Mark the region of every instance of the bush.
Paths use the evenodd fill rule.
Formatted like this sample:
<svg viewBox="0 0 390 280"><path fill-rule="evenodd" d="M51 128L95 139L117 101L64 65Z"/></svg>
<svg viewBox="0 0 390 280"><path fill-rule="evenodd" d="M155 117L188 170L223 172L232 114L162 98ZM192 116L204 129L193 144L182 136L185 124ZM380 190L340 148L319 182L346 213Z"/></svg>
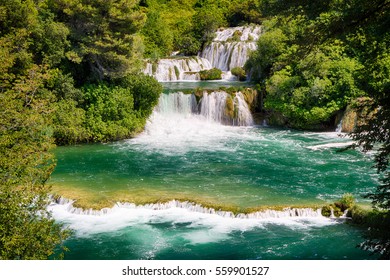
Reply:
<svg viewBox="0 0 390 280"><path fill-rule="evenodd" d="M159 97L162 92L162 88L161 84L157 82L154 78L144 74L133 74L117 80L115 82L118 86L129 89L133 97L134 101L134 108L140 116L144 118L148 118L152 112L154 107L157 105Z"/></svg>
<svg viewBox="0 0 390 280"><path fill-rule="evenodd" d="M182 54L189 56L193 55L197 55L198 53L201 49L201 45L200 41L191 34L189 35L184 35L177 39L177 46L179 49Z"/></svg>
<svg viewBox="0 0 390 280"><path fill-rule="evenodd" d="M200 75L200 79L203 80L221 80L222 78L222 71L220 69L214 68L213 69L200 71L199 73Z"/></svg>
<svg viewBox="0 0 390 280"><path fill-rule="evenodd" d="M333 213L335 217L338 217L343 215L345 210L349 210L348 212L348 216L352 216L354 211L356 211L356 215L358 215L358 209L355 204L355 200L352 194L348 193L345 193L339 201L334 202L333 204L327 205L322 208L322 215L327 217L331 216L332 209L333 209Z"/></svg>
<svg viewBox="0 0 390 280"><path fill-rule="evenodd" d="M351 209L355 204L355 199L351 193L345 193L342 197L340 201L339 202L341 205L341 210L343 211L347 209Z"/></svg>
<svg viewBox="0 0 390 280"><path fill-rule="evenodd" d="M89 139L88 133L84 125L86 121L85 112L82 108L78 108L76 102L72 100L59 100L55 105L55 112L53 118L53 135L55 139L56 144L61 145L74 144L80 142L84 142Z"/></svg>
<svg viewBox="0 0 390 280"><path fill-rule="evenodd" d="M129 89L121 87L104 84L97 85L89 85L84 87L84 91L86 118L85 124L90 134L90 141L108 141L122 139L130 136L135 132L139 130L141 125L134 110L134 102L133 97Z"/></svg>
<svg viewBox="0 0 390 280"><path fill-rule="evenodd" d="M244 69L241 67L235 67L231 69L231 73L234 75L238 77L239 81L245 81L247 77L246 78L246 73Z"/></svg>

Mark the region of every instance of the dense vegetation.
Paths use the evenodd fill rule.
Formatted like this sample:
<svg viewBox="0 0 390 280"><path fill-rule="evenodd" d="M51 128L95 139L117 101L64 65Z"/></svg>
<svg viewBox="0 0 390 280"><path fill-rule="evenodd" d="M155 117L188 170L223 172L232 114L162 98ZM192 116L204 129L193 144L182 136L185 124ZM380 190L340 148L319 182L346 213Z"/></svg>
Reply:
<svg viewBox="0 0 390 280"><path fill-rule="evenodd" d="M389 212L390 208L390 174L388 168L390 149L390 33L390 0L378 0L313 1L305 0L94 0L0 0L0 236L0 259L36 259L47 258L69 233L52 221L46 210L48 189L46 183L55 165L51 150L56 143L61 145L84 142L109 141L131 137L142 130L158 99L162 87L152 78L141 74L145 57L155 61L176 51L189 55L197 54L213 37L214 31L220 26L235 26L248 23L263 24L265 32L258 42L258 50L253 53L246 66L247 73L240 68L231 71L243 80L248 73L258 85L264 98L264 107L276 123L301 129L320 129L334 125L335 118L350 104L359 114L359 121L352 136L364 150L377 149L376 165L384 180L375 193L368 194L377 209L375 222L363 247L379 252L383 258L390 258ZM220 77L220 70L204 72L206 78Z"/></svg>
<svg viewBox="0 0 390 280"><path fill-rule="evenodd" d="M284 1L270 0L261 2L262 13L269 19L263 22L266 31L258 42L258 48L246 66L256 81L260 83L265 99L265 107L279 124L306 129L321 128L324 123L334 121L334 117L349 104L358 112L359 117L354 132L350 135L365 152L374 148L377 152L375 159L377 170L381 174L382 182L374 193L366 195L373 201L376 212L370 214L374 219L365 219L364 223L371 227L366 240L361 246L380 254L384 258L390 258L390 180L389 165L390 143L390 33L388 27L390 23L390 0L373 0L329 1L317 2L305 0Z"/></svg>
<svg viewBox="0 0 390 280"><path fill-rule="evenodd" d="M75 0L71 1L57 0L36 1L32 0L0 0L0 179L0 259L44 259L54 254L54 249L69 234L52 220L46 210L49 188L46 183L55 165L51 152L54 143L61 144L95 141L108 141L129 137L142 130L158 99L162 87L152 78L138 73L142 67L143 43L139 33L144 24L146 18L136 1L116 0Z"/></svg>
<svg viewBox="0 0 390 280"><path fill-rule="evenodd" d="M143 0L140 5L146 12L147 18L146 23L141 32L144 38L145 44L145 55L152 59L156 59L170 55L174 51L179 51L184 54L189 55L196 55L201 49L203 45L212 40L216 29L223 26L237 26L241 24L256 23L261 23L260 2L256 0Z"/></svg>

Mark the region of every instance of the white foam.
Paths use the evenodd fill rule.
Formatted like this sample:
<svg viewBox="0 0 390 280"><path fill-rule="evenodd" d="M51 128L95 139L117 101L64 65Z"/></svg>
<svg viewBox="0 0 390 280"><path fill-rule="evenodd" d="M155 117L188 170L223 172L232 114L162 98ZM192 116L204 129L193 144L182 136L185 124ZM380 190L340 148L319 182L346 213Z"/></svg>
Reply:
<svg viewBox="0 0 390 280"><path fill-rule="evenodd" d="M75 230L77 235L86 235L105 232L113 232L127 227L138 226L151 223L164 223L181 224L186 223L189 228L199 229L199 234L191 234L187 236L190 241L196 243L218 241L225 238L227 234L233 231L246 231L255 228L262 228L266 224L272 223L283 225L294 228L305 228L313 226L324 226L334 223L335 221L322 216L320 210L314 210L309 208L295 209L287 208L281 211L271 210L262 211L249 214L241 214L235 215L231 212L225 211L220 211L189 202L180 202L175 200L165 203L150 204L139 206L129 203L118 203L112 208L99 211L87 210L73 207L73 201L63 199L51 204L48 208L55 219L68 225L71 229ZM208 235L201 234L203 229L208 230Z"/></svg>
<svg viewBox="0 0 390 280"><path fill-rule="evenodd" d="M350 141L346 141L348 142L339 142L331 143L321 144L317 145L309 146L306 148L313 150L327 149L332 148L342 148L347 147L354 144L356 142Z"/></svg>
<svg viewBox="0 0 390 280"><path fill-rule="evenodd" d="M127 144L132 145L133 148L142 147L142 149L156 150L169 153L173 152L176 154L184 153L190 150L216 150L235 151L227 145L228 139L236 139L240 141L247 140L252 137L259 141L259 136L247 132L252 127L234 127L222 124L228 124L244 126L248 126L252 125L253 121L251 114L242 94L238 92L233 101L237 114L236 118L233 119L225 114L227 93L222 91L218 91L210 93L204 92L199 105L197 103L194 95L184 94L180 92L168 94L163 94L160 98L159 103L154 112L146 124L144 132L136 138L128 140Z"/></svg>

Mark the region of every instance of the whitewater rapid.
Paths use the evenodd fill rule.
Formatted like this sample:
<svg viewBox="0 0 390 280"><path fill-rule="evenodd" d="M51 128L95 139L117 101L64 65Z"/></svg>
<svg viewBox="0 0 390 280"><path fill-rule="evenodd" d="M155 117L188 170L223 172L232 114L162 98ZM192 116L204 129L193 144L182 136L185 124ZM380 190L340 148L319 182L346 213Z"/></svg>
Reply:
<svg viewBox="0 0 390 280"><path fill-rule="evenodd" d="M128 227L151 223L166 223L179 224L188 223L192 227L207 228L208 231L221 234L227 234L233 231L246 231L255 228L261 228L267 224L273 224L284 225L293 228L301 228L325 226L339 222L337 220L324 217L321 214L321 209L314 210L310 208L288 208L279 211L273 210L267 210L246 214L237 214L227 211L222 211L204 207L200 205L189 202L182 202L174 200L166 203L161 203L141 205L137 205L130 203L116 203L114 207L100 210L84 209L73 207L73 201L61 198L52 203L49 208L54 218L66 224L79 235L87 235L99 233L116 231Z"/></svg>

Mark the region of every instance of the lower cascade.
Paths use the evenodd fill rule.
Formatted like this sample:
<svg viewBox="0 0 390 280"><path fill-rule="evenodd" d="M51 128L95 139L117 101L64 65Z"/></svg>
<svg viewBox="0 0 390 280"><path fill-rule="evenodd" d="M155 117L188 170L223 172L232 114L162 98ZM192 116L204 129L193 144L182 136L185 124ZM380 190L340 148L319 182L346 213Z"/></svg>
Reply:
<svg viewBox="0 0 390 280"><path fill-rule="evenodd" d="M110 208L104 208L100 210L86 209L78 208L73 206L74 201L61 197L54 200L51 206L58 205L65 206L67 211L73 214L80 215L89 215L100 216L108 214L118 208L135 209L144 209L158 211L176 208L186 209L191 212L216 215L226 218L243 219L263 219L286 218L325 218L321 213L321 209L303 208L286 208L282 210L264 210L246 214L247 213L242 213L234 214L233 212L229 211L216 210L212 208L208 208L201 205L186 201L183 202L174 200L164 203L154 203L142 205L137 205L133 203L116 203L114 207Z"/></svg>
<svg viewBox="0 0 390 280"><path fill-rule="evenodd" d="M183 92L179 92L168 94L162 94L160 98L159 103L156 108L155 112L159 114L169 115L172 114L179 114L183 116L194 114L202 116L205 120L215 122L222 124L240 126L249 126L254 124L253 119L248 105L242 92L237 92L231 95L224 91L216 91L210 92L204 91L201 95L200 100L198 104L195 94L184 94Z"/></svg>

